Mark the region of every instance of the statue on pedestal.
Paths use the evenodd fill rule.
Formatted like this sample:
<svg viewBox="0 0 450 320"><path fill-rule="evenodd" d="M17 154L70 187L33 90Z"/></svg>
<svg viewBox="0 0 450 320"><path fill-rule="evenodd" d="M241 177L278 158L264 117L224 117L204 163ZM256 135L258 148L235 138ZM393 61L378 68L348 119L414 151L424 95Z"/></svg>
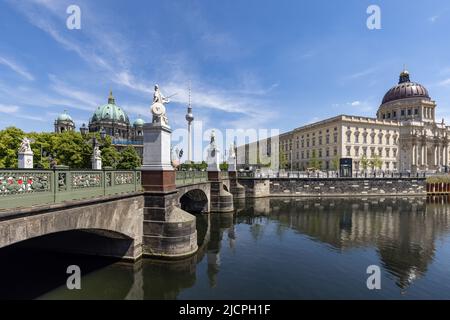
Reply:
<svg viewBox="0 0 450 320"><path fill-rule="evenodd" d="M207 159L208 165L208 171L220 171L219 151L216 144L216 139L215 130L212 130L211 135L209 148L208 146L208 155Z"/></svg>
<svg viewBox="0 0 450 320"><path fill-rule="evenodd" d="M31 140L26 137L25 136L22 140L21 145L19 149L19 153L32 153L31 146Z"/></svg>
<svg viewBox="0 0 450 320"><path fill-rule="evenodd" d="M35 141L34 140L24 137L21 142L21 144L18 151L18 167L22 169L29 169L33 168L34 164L33 163L33 152L31 148L31 143Z"/></svg>
<svg viewBox="0 0 450 320"><path fill-rule="evenodd" d="M166 115L166 111L165 104L169 103L170 102L169 98L164 97L164 96L161 92L158 85L156 84L154 88L154 93L153 102L151 108L151 110L153 117L152 123L159 123L164 125L169 126L168 119Z"/></svg>

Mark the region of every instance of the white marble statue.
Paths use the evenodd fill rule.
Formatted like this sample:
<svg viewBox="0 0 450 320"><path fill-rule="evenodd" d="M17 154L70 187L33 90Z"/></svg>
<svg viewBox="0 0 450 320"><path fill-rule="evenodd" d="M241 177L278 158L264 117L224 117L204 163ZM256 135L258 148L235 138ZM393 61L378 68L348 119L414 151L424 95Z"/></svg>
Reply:
<svg viewBox="0 0 450 320"><path fill-rule="evenodd" d="M166 115L166 111L165 104L169 103L171 99L164 97L164 96L160 90L158 85L156 84L154 88L153 104L152 105L151 110L153 117L152 123L159 123L163 124L167 126L169 125L167 116Z"/></svg>
<svg viewBox="0 0 450 320"><path fill-rule="evenodd" d="M32 141L26 137L25 136L22 140L21 145L19 149L19 152L22 153L32 153L31 145L30 145Z"/></svg>
<svg viewBox="0 0 450 320"><path fill-rule="evenodd" d="M101 151L99 147L100 146L95 146L93 151L94 155L94 159L101 159Z"/></svg>

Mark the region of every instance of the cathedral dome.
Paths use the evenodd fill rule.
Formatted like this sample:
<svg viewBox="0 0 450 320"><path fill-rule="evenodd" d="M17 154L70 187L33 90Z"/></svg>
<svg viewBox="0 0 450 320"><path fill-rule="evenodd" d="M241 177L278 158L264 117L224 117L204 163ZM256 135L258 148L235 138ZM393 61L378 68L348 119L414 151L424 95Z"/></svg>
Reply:
<svg viewBox="0 0 450 320"><path fill-rule="evenodd" d="M127 114L117 105L111 91L108 101L108 104L103 105L98 107L91 118L91 122L104 121L112 121L118 123L129 124L130 122Z"/></svg>
<svg viewBox="0 0 450 320"><path fill-rule="evenodd" d="M139 118L135 120L133 124L135 127L139 127L144 126L145 122L143 119Z"/></svg>
<svg viewBox="0 0 450 320"><path fill-rule="evenodd" d="M73 122L73 121L70 115L66 113L68 112L67 111L63 111L65 112L61 114L57 117L57 121L68 121Z"/></svg>
<svg viewBox="0 0 450 320"><path fill-rule="evenodd" d="M400 74L400 79L398 84L390 89L385 95L383 99L382 104L384 104L393 101L410 98L422 98L430 100L430 95L429 97L428 91L425 87L418 83L412 82L410 80L409 72L405 70Z"/></svg>

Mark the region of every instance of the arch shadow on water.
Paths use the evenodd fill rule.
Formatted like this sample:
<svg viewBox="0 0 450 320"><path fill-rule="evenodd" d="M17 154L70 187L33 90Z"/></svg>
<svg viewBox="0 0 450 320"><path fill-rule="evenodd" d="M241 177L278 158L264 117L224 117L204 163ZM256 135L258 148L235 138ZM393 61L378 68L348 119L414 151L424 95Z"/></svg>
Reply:
<svg viewBox="0 0 450 320"><path fill-rule="evenodd" d="M68 277L67 268L72 265L80 266L82 278L87 276L110 265L123 261L119 256L115 257L95 256L95 250L102 248L104 254L108 254L107 250L108 246L116 254L122 250L124 255L132 243L132 239L118 233L102 230L75 230L54 233L29 239L0 249L0 276L0 300L37 299L50 292L58 290L58 299L73 299L88 298L83 295L85 291L90 293L95 292L95 299L124 299L133 277L133 270L122 272L120 279L129 278L129 281L119 281L111 285L99 282L87 282L82 284L89 284L90 290L68 290L66 285ZM130 269L129 265L126 269Z"/></svg>

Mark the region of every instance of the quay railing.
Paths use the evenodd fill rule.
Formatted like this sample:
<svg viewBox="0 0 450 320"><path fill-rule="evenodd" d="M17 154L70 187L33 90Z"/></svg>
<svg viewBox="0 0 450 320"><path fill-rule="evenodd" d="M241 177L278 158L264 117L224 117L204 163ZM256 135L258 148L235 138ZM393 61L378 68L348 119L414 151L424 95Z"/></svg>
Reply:
<svg viewBox="0 0 450 320"><path fill-rule="evenodd" d="M118 194L135 192L141 190L141 171L129 170L53 170L0 169L0 210L5 209L28 207L38 205L60 203L67 201L79 200L111 195Z"/></svg>
<svg viewBox="0 0 450 320"><path fill-rule="evenodd" d="M326 179L334 178L338 179L345 178L372 179L370 178L400 178L398 179L407 178L425 178L435 174L434 173L418 172L419 173L403 172L356 172L351 175L340 175L339 172L332 171L308 172L297 171L275 172L262 172L246 171L238 172L238 177L242 179L248 178L252 179L265 178L284 178L293 179L316 178L321 179L328 178Z"/></svg>
<svg viewBox="0 0 450 320"><path fill-rule="evenodd" d="M176 171L176 185L179 186L187 185L192 184L204 182L208 182L208 175L206 171Z"/></svg>

